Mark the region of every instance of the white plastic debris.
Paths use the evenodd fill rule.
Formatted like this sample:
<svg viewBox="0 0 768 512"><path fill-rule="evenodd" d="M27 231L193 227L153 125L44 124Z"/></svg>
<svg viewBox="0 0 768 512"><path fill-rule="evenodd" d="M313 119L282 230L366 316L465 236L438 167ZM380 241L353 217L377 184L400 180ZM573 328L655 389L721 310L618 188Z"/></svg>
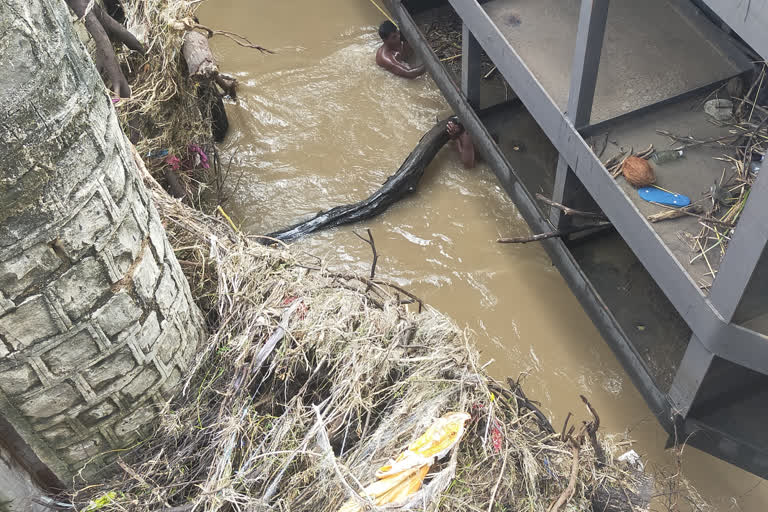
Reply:
<svg viewBox="0 0 768 512"><path fill-rule="evenodd" d="M640 456L635 450L630 450L618 457L618 461L626 462L640 471L644 471L644 466Z"/></svg>
<svg viewBox="0 0 768 512"><path fill-rule="evenodd" d="M713 99L706 102L704 106L704 111L718 121L726 121L732 117L733 108L733 104L730 100L724 99Z"/></svg>

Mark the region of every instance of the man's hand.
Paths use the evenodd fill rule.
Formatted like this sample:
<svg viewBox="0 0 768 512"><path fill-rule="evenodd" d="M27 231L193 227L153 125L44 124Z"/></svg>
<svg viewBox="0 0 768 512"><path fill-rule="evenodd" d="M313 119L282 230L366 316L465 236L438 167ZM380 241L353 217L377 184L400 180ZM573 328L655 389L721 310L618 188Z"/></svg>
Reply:
<svg viewBox="0 0 768 512"><path fill-rule="evenodd" d="M446 127L446 131L448 135L451 139L455 139L461 134L461 130L458 125L452 122L448 122Z"/></svg>

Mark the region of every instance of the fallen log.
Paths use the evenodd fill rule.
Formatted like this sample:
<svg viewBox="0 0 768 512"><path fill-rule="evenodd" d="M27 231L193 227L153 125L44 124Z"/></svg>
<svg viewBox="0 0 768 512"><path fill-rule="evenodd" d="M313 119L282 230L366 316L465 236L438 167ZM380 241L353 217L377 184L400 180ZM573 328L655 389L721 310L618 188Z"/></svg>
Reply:
<svg viewBox="0 0 768 512"><path fill-rule="evenodd" d="M218 67L207 40L209 39L203 34L195 31L189 31L184 36L182 47L182 54L186 62L189 76L196 80L213 79L218 73Z"/></svg>
<svg viewBox="0 0 768 512"><path fill-rule="evenodd" d="M284 241L291 241L319 230L356 222L373 217L383 212L400 199L413 191L424 173L426 167L434 158L438 152L449 140L446 130L447 120L442 120L426 133L395 174L388 178L382 186L373 194L360 202L335 207L329 210L321 212L309 219L271 233L266 236Z"/></svg>
<svg viewBox="0 0 768 512"><path fill-rule="evenodd" d="M225 89L218 67L207 38L204 34L190 29L184 36L182 47L182 54L186 63L189 76L199 83L198 92L201 113L210 125L212 134L216 142L221 142L227 133L229 125L227 116L221 96L216 89L216 83L220 84L224 90L234 98L236 81L232 80Z"/></svg>

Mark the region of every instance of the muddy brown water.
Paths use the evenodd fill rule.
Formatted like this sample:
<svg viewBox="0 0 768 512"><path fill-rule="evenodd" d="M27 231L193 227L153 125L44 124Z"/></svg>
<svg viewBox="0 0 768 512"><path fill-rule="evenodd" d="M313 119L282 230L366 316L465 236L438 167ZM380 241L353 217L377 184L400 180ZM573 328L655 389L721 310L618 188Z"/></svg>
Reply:
<svg viewBox="0 0 768 512"><path fill-rule="evenodd" d="M450 111L435 84L427 77L409 81L390 76L375 66L373 57L379 41L374 28L384 19L368 0L208 0L198 12L203 24L237 32L278 53L265 56L220 38L213 45L222 67L240 80L239 101L226 106L232 129L220 149L233 157L226 208L248 232L260 234L277 229L323 209L364 198L394 172L425 131ZM539 400L556 426L572 410L579 419L587 417L577 395L585 394L600 413L604 431L635 439L634 447L650 465L673 467L675 457L663 449L667 436L543 250L537 245L503 246L493 243L498 236L518 236L528 233L528 228L485 164L471 171L462 169L452 148L445 148L429 167L416 193L368 223L320 233L296 244L301 249L328 258L333 265L368 271L371 250L351 233L355 229L371 228L380 254L377 274L399 283L473 332L484 362L493 360L488 369L497 379L523 374L528 395ZM768 487L763 480L688 446L683 453L683 473L718 510L761 512L768 508Z"/></svg>

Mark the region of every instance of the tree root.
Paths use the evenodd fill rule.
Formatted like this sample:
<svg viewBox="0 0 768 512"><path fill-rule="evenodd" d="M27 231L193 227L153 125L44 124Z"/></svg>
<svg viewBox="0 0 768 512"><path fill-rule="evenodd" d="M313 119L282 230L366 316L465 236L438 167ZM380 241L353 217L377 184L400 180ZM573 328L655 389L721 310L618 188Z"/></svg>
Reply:
<svg viewBox="0 0 768 512"><path fill-rule="evenodd" d="M145 55L145 50L139 41L131 33L115 20L97 4L92 4L87 0L66 0L67 4L79 19L84 20L86 28L93 39L96 47L95 59L97 67L111 83L112 91L120 97L126 98L131 96L130 87L117 59L112 42L124 44L129 48Z"/></svg>

